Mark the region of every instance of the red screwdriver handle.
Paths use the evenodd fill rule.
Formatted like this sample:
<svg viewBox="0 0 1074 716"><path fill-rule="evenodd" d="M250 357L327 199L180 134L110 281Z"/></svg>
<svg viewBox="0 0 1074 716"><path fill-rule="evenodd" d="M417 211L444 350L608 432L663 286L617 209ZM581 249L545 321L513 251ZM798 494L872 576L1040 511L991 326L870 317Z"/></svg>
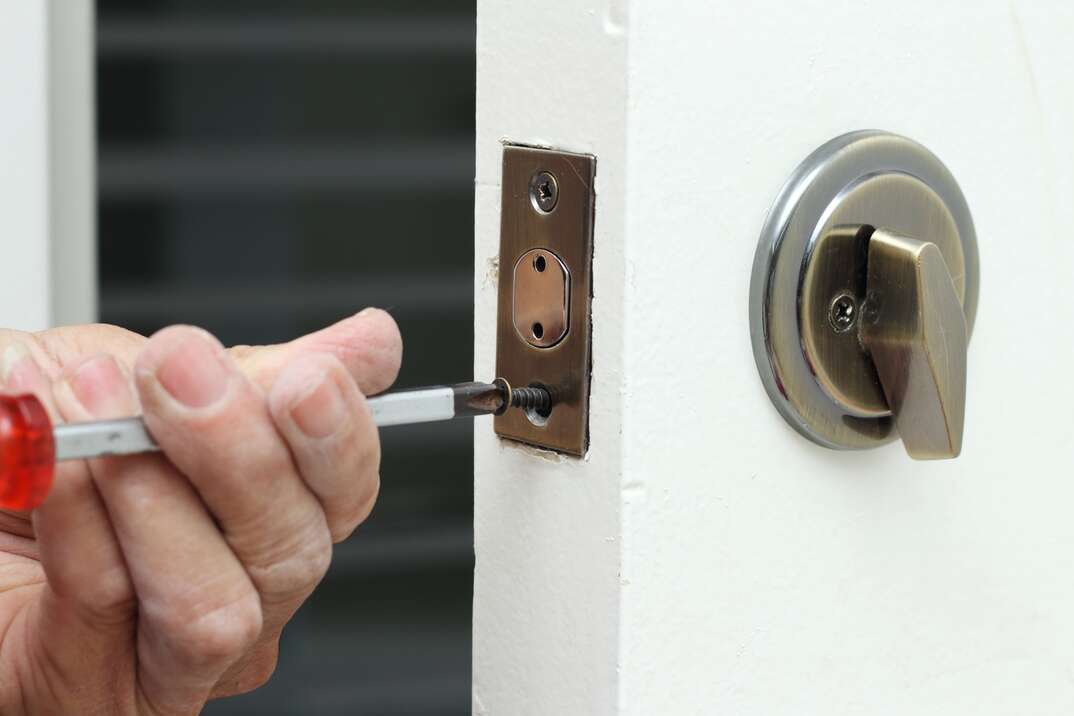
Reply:
<svg viewBox="0 0 1074 716"><path fill-rule="evenodd" d="M55 465L55 445L51 421L42 403L34 395L0 395L0 508L16 510L32 510L44 501L52 485Z"/></svg>

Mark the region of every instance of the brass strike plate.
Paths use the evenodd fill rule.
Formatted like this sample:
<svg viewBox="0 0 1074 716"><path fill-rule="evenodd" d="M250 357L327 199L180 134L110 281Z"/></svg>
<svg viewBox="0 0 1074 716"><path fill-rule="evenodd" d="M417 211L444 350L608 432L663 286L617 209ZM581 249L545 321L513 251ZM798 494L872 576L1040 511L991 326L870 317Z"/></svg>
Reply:
<svg viewBox="0 0 1074 716"><path fill-rule="evenodd" d="M499 436L582 457L588 446L588 429L591 334L591 284L595 157L516 146L505 146L503 160L500 263L497 322L497 374L513 386L544 385L553 396L553 408L548 416L513 410L495 418L494 427Z"/></svg>

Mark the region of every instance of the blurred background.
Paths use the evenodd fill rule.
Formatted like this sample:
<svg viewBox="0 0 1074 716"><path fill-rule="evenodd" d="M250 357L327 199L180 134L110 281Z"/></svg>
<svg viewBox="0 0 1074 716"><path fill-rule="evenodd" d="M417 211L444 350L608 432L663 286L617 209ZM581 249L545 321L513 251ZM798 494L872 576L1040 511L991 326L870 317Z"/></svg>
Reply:
<svg viewBox="0 0 1074 716"><path fill-rule="evenodd" d="M470 0L101 0L97 1L100 318L146 334L175 321L203 325L227 343L275 343L328 324L369 305L387 307L399 323L407 346L399 386L466 380L472 376L472 270L475 5ZM328 579L285 633L281 661L271 683L254 694L212 703L206 714L470 714L470 651L473 550L471 424L458 423L390 429L383 434L382 492L375 514L350 541L338 546Z"/></svg>

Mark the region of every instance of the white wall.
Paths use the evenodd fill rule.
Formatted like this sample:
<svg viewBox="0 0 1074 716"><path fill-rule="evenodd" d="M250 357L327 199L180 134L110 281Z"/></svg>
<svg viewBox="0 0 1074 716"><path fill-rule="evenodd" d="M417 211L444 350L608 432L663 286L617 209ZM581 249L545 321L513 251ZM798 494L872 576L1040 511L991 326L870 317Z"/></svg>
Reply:
<svg viewBox="0 0 1074 716"><path fill-rule="evenodd" d="M49 0L49 67L50 215L51 324L62 325L91 322L97 319L97 285L96 218L95 53L94 0Z"/></svg>
<svg viewBox="0 0 1074 716"><path fill-rule="evenodd" d="M0 240L5 277L0 282L0 323L1 327L37 330L58 323L84 322L95 318L96 273L94 239L93 124L93 5L91 0L21 0L0 6Z"/></svg>
<svg viewBox="0 0 1074 716"><path fill-rule="evenodd" d="M49 143L47 63L48 47L48 20L46 3L38 1L5 2L0 10L0 162L0 251L3 257L3 279L0 283L0 326L24 329L44 329L50 322L51 300L49 293L50 258L48 238L49 224L49 206L47 196L49 173L48 147Z"/></svg>
<svg viewBox="0 0 1074 716"><path fill-rule="evenodd" d="M501 138L597 155L594 296L594 376L591 395L591 452L584 461L562 458L497 440L488 421L479 421L475 433L475 482L474 712L478 714L571 714L610 713L616 703L619 572L619 513L622 464L619 441L624 258L623 254L625 157L625 42L622 11L596 0L557 4L554 14L543 3L495 0L478 0L475 376L490 376L495 368L496 263L499 249L499 217L502 153Z"/></svg>
<svg viewBox="0 0 1074 716"><path fill-rule="evenodd" d="M495 714L1054 714L1074 711L1074 536L1069 364L1074 353L1069 285L1074 274L1074 82L1074 8L1064 2L933 3L727 2L578 2L570 9L520 0L479 1L476 374L487 375L493 366L495 283L489 264L497 250L501 137L592 152L598 156L592 450L586 461L561 459L498 442L487 425L476 433L475 712ZM749 343L747 296L753 253L766 210L790 171L817 145L845 131L871 126L906 134L934 150L959 179L977 224L983 281L971 353L964 455L954 462L912 463L897 444L866 453L837 453L810 444L783 423L760 386Z"/></svg>
<svg viewBox="0 0 1074 716"><path fill-rule="evenodd" d="M1074 455L1070 438L1074 383L1066 379L1074 353L1074 306L1069 298L1074 262L1069 226L1074 225L1074 9L1068 2L978 3L892 2L693 2L632 4L629 61L626 335L620 641L621 711L633 714L1053 714L1074 712ZM746 320L750 267L768 205L794 166L821 142L851 129L886 128L921 141L946 162L966 193L979 236L982 278L978 319L970 350L966 437L962 457L953 462L911 463L898 443L876 451L840 454L810 444L782 423L757 379Z"/></svg>

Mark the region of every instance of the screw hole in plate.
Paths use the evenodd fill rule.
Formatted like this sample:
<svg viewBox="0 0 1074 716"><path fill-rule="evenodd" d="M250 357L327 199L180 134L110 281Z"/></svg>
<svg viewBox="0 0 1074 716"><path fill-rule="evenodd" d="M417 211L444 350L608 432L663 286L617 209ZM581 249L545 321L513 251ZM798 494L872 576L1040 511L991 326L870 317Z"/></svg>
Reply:
<svg viewBox="0 0 1074 716"><path fill-rule="evenodd" d="M527 407L524 411L529 422L535 426L542 428L546 426L551 415L553 409L550 405L547 409L540 409L533 407ZM531 383L528 387L535 388L540 388L548 390L547 386L541 383Z"/></svg>

